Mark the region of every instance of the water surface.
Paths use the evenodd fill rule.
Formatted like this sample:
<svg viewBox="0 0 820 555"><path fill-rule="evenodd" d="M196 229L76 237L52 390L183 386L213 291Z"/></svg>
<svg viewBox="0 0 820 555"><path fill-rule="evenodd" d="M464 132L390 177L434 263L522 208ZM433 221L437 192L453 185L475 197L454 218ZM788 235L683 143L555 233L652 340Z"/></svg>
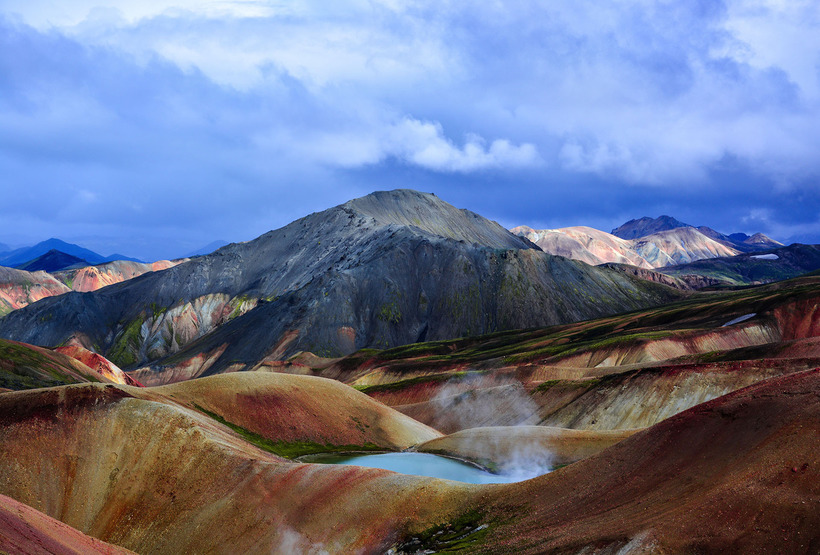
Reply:
<svg viewBox="0 0 820 555"><path fill-rule="evenodd" d="M521 474L512 475L494 474L473 465L453 459L436 455L424 453L405 452L370 455L347 455L333 454L313 455L309 457L303 457L301 461L330 464L342 464L384 469L406 474L439 478L475 484L511 483L534 477L533 475L522 476Z"/></svg>

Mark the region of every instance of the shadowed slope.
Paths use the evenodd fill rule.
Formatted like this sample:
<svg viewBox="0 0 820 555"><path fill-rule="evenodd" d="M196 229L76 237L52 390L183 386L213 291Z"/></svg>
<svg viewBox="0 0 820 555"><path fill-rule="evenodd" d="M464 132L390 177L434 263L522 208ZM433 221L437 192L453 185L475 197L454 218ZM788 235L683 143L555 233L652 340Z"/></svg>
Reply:
<svg viewBox="0 0 820 555"><path fill-rule="evenodd" d="M744 254L736 256L715 258L708 260L701 260L677 266L661 269L662 273L702 287L709 286L738 286L772 282L792 278L820 269L820 245L809 245L795 244L787 247L766 250L755 254Z"/></svg>

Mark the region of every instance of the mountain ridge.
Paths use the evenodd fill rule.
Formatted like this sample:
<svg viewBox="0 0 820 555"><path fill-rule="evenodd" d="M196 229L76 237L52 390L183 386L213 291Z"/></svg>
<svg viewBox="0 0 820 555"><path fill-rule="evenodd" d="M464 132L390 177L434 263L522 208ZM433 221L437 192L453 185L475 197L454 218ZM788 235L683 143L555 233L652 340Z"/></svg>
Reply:
<svg viewBox="0 0 820 555"><path fill-rule="evenodd" d="M124 260L142 262L138 259L115 254L106 257L86 248L55 238L51 238L31 246L21 247L5 253L0 256L0 265L8 267L15 267L28 263L52 250L56 250L83 260L92 265L110 262L116 260Z"/></svg>
<svg viewBox="0 0 820 555"><path fill-rule="evenodd" d="M586 226L576 226L554 229L537 230L527 226L512 227L511 232L529 239L546 252L571 258L595 265L611 263L631 265L646 269L653 269L696 261L702 259L729 256L765 250L784 246L761 233L751 236L741 233L726 235L705 226L695 227L665 215L658 218L645 217L632 220L608 233Z"/></svg>
<svg viewBox="0 0 820 555"><path fill-rule="evenodd" d="M149 274L87 294L72 293L27 307L0 319L0 335L32 343L54 345L75 338L88 348L98 345L104 355L124 369L147 363L159 371L174 367L187 376L253 367L264 360L279 360L302 350L325 356L345 354L367 346L384 347L520 327L547 325L640 308L677 298L680 292L607 269L598 269L574 261L548 255L527 240L472 212L458 209L429 194L400 190L378 192L300 219L248 242L230 245L159 273Z"/></svg>

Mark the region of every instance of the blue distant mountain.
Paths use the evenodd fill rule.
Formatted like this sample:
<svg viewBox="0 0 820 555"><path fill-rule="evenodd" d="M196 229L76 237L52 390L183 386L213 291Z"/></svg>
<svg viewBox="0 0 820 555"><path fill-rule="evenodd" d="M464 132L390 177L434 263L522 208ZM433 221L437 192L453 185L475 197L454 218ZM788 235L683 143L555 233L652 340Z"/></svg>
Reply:
<svg viewBox="0 0 820 555"><path fill-rule="evenodd" d="M52 250L43 255L23 264L17 266L17 269L24 270L30 272L40 271L53 272L83 267L90 265L85 260L57 250Z"/></svg>
<svg viewBox="0 0 820 555"><path fill-rule="evenodd" d="M119 255L113 255L106 257L95 252L75 244L71 244L56 238L52 238L30 247L23 247L0 255L0 265L8 267L15 267L26 264L54 250L58 251L85 261L90 265L98 264L115 260L128 260L140 262L140 260Z"/></svg>
<svg viewBox="0 0 820 555"><path fill-rule="evenodd" d="M105 262L117 261L120 260L144 263L145 261L135 258L126 256L121 254L116 253L110 255L106 257Z"/></svg>

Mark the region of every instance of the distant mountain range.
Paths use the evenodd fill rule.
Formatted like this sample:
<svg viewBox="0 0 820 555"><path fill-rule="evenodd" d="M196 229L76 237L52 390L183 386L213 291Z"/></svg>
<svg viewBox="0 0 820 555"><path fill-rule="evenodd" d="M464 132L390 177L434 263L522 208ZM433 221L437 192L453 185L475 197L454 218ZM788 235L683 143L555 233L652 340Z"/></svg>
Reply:
<svg viewBox="0 0 820 555"><path fill-rule="evenodd" d="M88 266L89 262L80 258L55 249L52 249L46 253L15 268L31 272L40 271L53 272L61 270L78 268Z"/></svg>
<svg viewBox="0 0 820 555"><path fill-rule="evenodd" d="M644 218L632 220L613 230L612 234L582 226L556 229L537 230L524 226L513 228L511 232L527 238L548 253L575 259L594 265L609 263L627 264L647 269L652 269L689 263L703 259L734 256L743 253L761 251L784 246L760 233L750 236L743 234L726 235L704 226L696 228L669 216L662 216L658 218Z"/></svg>
<svg viewBox="0 0 820 555"><path fill-rule="evenodd" d="M99 264L116 260L125 260L137 262L143 262L137 259L118 254L113 254L107 257L75 244L68 243L56 238L52 238L29 247L22 247L0 255L0 266L16 268L21 269L55 271L67 268ZM43 255L48 255L45 259L38 261ZM61 262L66 265L60 267Z"/></svg>
<svg viewBox="0 0 820 555"><path fill-rule="evenodd" d="M657 218L644 217L636 220L631 220L613 230L611 234L624 239L636 239L645 238L661 232L685 228L697 229L700 233L718 242L742 252L753 252L783 246L783 244L776 241L761 233L757 233L751 236L744 233L734 233L727 235L706 226L700 226L696 227L682 222L670 216L664 215Z"/></svg>

